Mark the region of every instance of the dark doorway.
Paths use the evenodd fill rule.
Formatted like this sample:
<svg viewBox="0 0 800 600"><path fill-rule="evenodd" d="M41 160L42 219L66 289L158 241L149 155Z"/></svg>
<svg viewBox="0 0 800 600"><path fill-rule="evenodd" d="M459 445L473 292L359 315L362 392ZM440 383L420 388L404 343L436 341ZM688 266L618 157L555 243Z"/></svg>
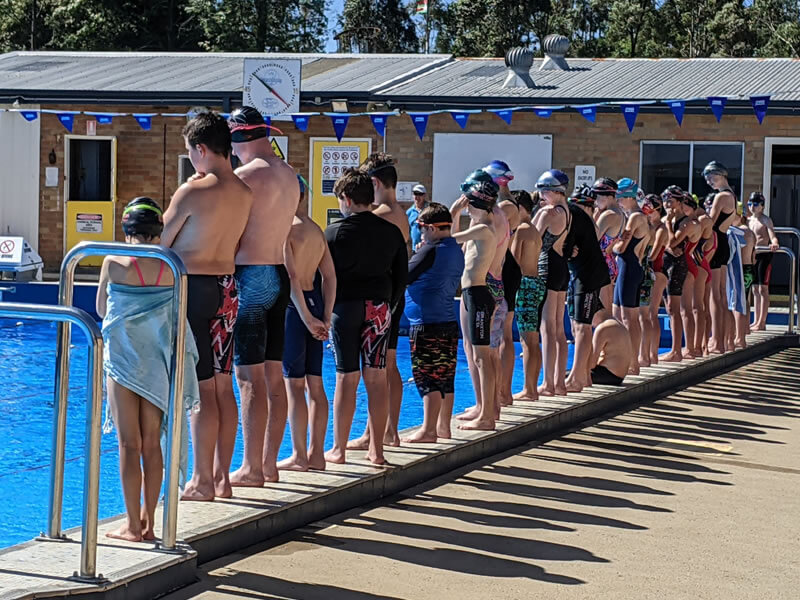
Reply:
<svg viewBox="0 0 800 600"><path fill-rule="evenodd" d="M800 145L773 145L772 151L770 202L770 215L776 227L800 227ZM777 263L782 266L773 270L773 291L788 291L788 258L777 258ZM797 241L793 235L778 234L782 245L791 247L796 254L800 251Z"/></svg>
<svg viewBox="0 0 800 600"><path fill-rule="evenodd" d="M69 200L92 201L111 201L112 140L105 140L69 139Z"/></svg>

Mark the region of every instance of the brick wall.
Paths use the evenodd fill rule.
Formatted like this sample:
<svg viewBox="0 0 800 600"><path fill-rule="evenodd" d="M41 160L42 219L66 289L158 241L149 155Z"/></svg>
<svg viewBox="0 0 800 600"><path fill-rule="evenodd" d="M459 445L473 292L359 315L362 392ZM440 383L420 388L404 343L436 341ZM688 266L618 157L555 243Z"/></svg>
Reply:
<svg viewBox="0 0 800 600"><path fill-rule="evenodd" d="M768 115L761 126L752 114L726 114L718 125L712 115L686 115L680 128L671 114L640 114L633 133L629 134L621 113L599 113L594 125L573 111L555 112L549 119L541 119L532 113L515 112L511 127L489 112L471 115L466 132L477 133L553 134L553 166L571 175L576 164L594 164L598 176L638 177L641 140L682 140L737 141L745 143L744 193L748 194L762 186L764 136L800 137L800 118ZM144 194L166 204L177 186L178 156L184 152L181 130L186 120L173 117L153 117L151 131L143 131L132 117L115 117L112 125L97 125L97 135L117 135L117 220L126 201ZM462 131L449 114L431 115L425 138L420 142L408 115L389 118L386 134L386 150L397 158L400 179L420 182L432 190L433 133L456 133ZM40 251L49 270L57 269L63 254L63 184L57 188L44 188L44 171L50 150L55 149L58 166L63 177L65 129L53 114L42 114L41 163ZM291 122L274 122L289 138L289 162L308 178L309 137L334 137L330 117L311 117L307 132L299 132ZM122 112L185 112L188 107L104 106L42 106L53 109ZM365 116L350 119L346 137L371 137L374 151L382 150L384 143ZM73 133L85 135L87 115L76 115ZM117 226L117 236L121 239L121 229Z"/></svg>

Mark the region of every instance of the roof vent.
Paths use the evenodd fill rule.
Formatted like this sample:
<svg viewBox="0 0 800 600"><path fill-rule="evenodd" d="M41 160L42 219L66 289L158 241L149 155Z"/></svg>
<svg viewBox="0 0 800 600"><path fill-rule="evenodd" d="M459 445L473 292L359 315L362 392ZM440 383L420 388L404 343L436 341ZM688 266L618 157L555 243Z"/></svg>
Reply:
<svg viewBox="0 0 800 600"><path fill-rule="evenodd" d="M568 38L559 34L552 34L545 37L542 46L544 52L546 56L539 70L570 70L565 57L571 43Z"/></svg>
<svg viewBox="0 0 800 600"><path fill-rule="evenodd" d="M505 64L509 71L502 87L505 88L517 87L534 88L534 83L530 75L530 70L533 63L533 52L526 48L518 47L508 51L505 56Z"/></svg>

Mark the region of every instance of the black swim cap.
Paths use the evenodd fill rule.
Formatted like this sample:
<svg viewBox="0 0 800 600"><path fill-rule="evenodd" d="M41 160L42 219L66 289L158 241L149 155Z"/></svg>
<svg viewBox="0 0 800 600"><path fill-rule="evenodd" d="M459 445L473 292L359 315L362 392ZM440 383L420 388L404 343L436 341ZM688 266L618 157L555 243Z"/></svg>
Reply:
<svg viewBox="0 0 800 600"><path fill-rule="evenodd" d="M227 121L231 132L231 141L235 143L239 143L252 141L266 137L268 132L268 127L263 117L259 111L252 107L248 106L244 106L234 110Z"/></svg>
<svg viewBox="0 0 800 600"><path fill-rule="evenodd" d="M487 181L475 182L463 193L468 200L470 205L476 208L484 210L491 213L496 203L499 187L495 182L491 180Z"/></svg>
<svg viewBox="0 0 800 600"><path fill-rule="evenodd" d="M150 197L138 197L127 204L123 212L122 219L122 226L125 234L131 236L141 235L146 236L160 236L163 230L163 211Z"/></svg>
<svg viewBox="0 0 800 600"><path fill-rule="evenodd" d="M765 199L764 195L760 192L756 191L751 193L749 199L749 203L760 204L765 204Z"/></svg>

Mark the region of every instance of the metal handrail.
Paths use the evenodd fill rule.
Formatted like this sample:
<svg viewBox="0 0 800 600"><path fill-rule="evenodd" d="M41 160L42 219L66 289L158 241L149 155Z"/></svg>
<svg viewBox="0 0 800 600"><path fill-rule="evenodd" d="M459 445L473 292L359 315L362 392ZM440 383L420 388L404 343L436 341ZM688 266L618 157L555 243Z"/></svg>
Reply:
<svg viewBox="0 0 800 600"><path fill-rule="evenodd" d="M85 336L91 348L88 358L86 411L86 450L84 474L84 494L80 570L75 576L82 580L96 582L101 579L95 577L97 537L102 407L102 365L103 343L101 332L97 324L85 311L72 307L19 303L0 302L0 317L8 317L57 322L78 325Z"/></svg>
<svg viewBox="0 0 800 600"><path fill-rule="evenodd" d="M165 495L163 517L161 550L183 552L176 548L177 526L178 485L180 461L180 438L184 425L183 391L188 277L186 268L181 258L173 250L160 246L145 244L128 244L113 242L81 242L71 249L64 258L61 266L59 290L59 304L70 307L73 302L74 273L79 262L87 257L106 256L124 256L161 259L170 267L174 276L174 287L176 299L174 303L174 320L176 325L170 369L170 390L169 394L167 448L165 460ZM48 537L56 539L61 537L61 518L63 502L63 488L67 402L69 383L68 361L70 330L69 323L62 323L58 329L58 346L56 375L53 450L51 468L51 491L48 518Z"/></svg>
<svg viewBox="0 0 800 600"><path fill-rule="evenodd" d="M793 334L795 326L795 320L794 299L796 291L797 267L797 259L795 254L790 248L782 246L773 251L769 246L756 246L755 251L756 254L769 253L780 253L788 256L791 263L789 293L790 300L789 304L788 325L787 334Z"/></svg>
<svg viewBox="0 0 800 600"><path fill-rule="evenodd" d="M775 227L774 230L777 234L787 234L792 235L798 240L798 249L800 249L800 229L793 227L788 227L783 226L779 227ZM800 322L800 297L794 296L790 298L795 302L796 309L795 310L795 316L798 320ZM800 264L798 264L798 269L800 269ZM798 277L800 277L800 272L798 272ZM798 325L800 328L800 323Z"/></svg>

